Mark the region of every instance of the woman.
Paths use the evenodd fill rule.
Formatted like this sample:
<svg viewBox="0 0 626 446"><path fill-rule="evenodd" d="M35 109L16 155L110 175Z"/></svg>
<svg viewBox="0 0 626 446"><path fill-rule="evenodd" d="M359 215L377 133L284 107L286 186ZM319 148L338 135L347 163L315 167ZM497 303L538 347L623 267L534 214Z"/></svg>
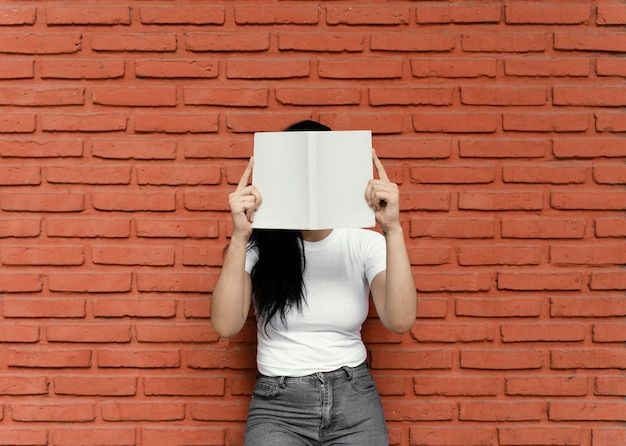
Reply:
<svg viewBox="0 0 626 446"><path fill-rule="evenodd" d="M259 374L249 409L245 437L246 446L354 445L388 446L387 431L378 393L366 363L366 350L360 335L361 326L368 314L370 291L378 315L386 327L397 333L407 332L414 324L417 304L414 283L399 216L399 194L397 185L390 182L382 164L373 151L373 160L379 179L370 180L364 192L383 234L365 229L337 229L293 231L252 229L253 214L263 201L259 190L248 184L254 166L251 158L235 191L229 195L233 231L223 266L212 297L211 320L219 336L228 337L239 332L247 319L250 307L254 305L258 336L257 363ZM326 131L331 129L313 121L304 121L289 127L287 131Z"/></svg>

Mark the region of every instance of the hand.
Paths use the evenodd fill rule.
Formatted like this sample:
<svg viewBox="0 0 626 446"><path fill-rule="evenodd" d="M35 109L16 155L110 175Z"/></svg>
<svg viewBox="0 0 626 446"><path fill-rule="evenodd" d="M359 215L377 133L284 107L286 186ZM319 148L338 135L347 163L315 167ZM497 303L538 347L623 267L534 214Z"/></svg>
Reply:
<svg viewBox="0 0 626 446"><path fill-rule="evenodd" d="M235 191L229 194L229 204L233 221L233 235L240 234L248 237L252 231L252 224L254 217L254 213L261 203L261 196L254 185L247 185L252 173L253 163L253 158L250 158L247 166L243 173L241 178Z"/></svg>
<svg viewBox="0 0 626 446"><path fill-rule="evenodd" d="M383 165L377 156L374 149L372 149L373 162L379 178L370 180L367 185L365 195L368 205L372 207L375 213L376 220L385 234L387 234L396 229L400 228L399 191L397 184L391 182L388 177Z"/></svg>

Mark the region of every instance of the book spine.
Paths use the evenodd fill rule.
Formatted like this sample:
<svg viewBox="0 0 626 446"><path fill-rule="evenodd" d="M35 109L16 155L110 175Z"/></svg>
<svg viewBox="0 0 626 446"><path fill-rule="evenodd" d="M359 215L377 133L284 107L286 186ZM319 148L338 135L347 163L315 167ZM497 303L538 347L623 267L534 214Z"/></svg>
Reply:
<svg viewBox="0 0 626 446"><path fill-rule="evenodd" d="M308 184L309 192L308 190L309 198L309 223L312 228L318 228L318 188L317 181L318 177L317 146L316 132L309 132L308 135L307 147L308 157Z"/></svg>

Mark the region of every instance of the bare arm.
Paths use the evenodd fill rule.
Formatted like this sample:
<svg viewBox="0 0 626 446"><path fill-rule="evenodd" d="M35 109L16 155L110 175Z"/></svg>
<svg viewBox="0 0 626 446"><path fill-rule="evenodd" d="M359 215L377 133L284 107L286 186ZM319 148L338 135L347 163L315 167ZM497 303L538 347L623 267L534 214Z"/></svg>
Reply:
<svg viewBox="0 0 626 446"><path fill-rule="evenodd" d="M397 185L390 182L383 166L377 156L373 153L374 164L378 172L379 180L371 180L366 190L366 199L375 212L377 222L381 227L385 236L386 246L386 270L378 274L373 280L371 286L372 297L379 316L384 325L392 331L398 333L404 333L411 329L415 321L417 308L417 302L416 289L407 252L402 228L399 216L399 193Z"/></svg>
<svg viewBox="0 0 626 446"><path fill-rule="evenodd" d="M229 204L233 221L233 233L227 251L224 263L211 298L211 320L214 328L221 337L229 337L238 333L246 322L251 304L251 277L245 270L245 262L247 245L252 229L251 224L254 212L258 207L261 201L260 195L254 186L248 186L247 183L251 175L253 160L251 159L241 178L236 190L229 195Z"/></svg>

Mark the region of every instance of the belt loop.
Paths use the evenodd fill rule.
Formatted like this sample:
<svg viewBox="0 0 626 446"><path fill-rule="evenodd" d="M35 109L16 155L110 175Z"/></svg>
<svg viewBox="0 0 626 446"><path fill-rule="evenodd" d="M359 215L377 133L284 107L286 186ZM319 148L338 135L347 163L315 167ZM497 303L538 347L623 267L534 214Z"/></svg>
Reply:
<svg viewBox="0 0 626 446"><path fill-rule="evenodd" d="M352 380L353 376L353 372L354 368L345 366L341 368L345 371L347 376L349 380Z"/></svg>
<svg viewBox="0 0 626 446"><path fill-rule="evenodd" d="M285 376L279 376L278 379L278 384L280 388L284 388L285 386Z"/></svg>

